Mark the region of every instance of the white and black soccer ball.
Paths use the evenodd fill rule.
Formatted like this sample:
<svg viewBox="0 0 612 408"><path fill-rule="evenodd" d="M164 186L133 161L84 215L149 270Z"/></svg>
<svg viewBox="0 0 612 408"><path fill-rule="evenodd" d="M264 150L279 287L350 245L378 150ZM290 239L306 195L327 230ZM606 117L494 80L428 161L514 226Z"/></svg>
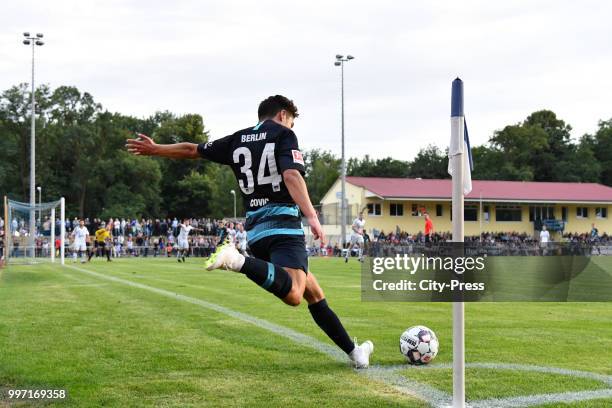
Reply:
<svg viewBox="0 0 612 408"><path fill-rule="evenodd" d="M424 326L413 326L404 331L400 338L399 344L400 346L400 351L407 359L410 364L421 365L430 363L437 355L439 348L439 343L436 335L432 330Z"/></svg>

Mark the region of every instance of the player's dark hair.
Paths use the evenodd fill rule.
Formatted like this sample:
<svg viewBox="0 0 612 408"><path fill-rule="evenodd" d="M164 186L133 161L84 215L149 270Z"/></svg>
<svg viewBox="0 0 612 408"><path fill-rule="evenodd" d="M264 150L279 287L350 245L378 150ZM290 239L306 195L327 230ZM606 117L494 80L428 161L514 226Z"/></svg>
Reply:
<svg viewBox="0 0 612 408"><path fill-rule="evenodd" d="M293 101L284 96L280 95L275 95L267 98L260 103L258 110L258 114L259 120L267 119L273 117L282 110L285 110L291 114L295 119L299 116L297 108Z"/></svg>

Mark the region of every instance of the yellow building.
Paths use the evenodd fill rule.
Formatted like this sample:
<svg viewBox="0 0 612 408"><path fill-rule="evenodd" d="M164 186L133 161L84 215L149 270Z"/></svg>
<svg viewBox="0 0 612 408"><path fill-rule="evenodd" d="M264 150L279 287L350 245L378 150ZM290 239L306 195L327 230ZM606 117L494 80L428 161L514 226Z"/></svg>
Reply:
<svg viewBox="0 0 612 408"><path fill-rule="evenodd" d="M465 197L465 236L477 235L481 232L514 232L532 234L543 223L554 229L561 229L565 232L590 233L593 223L598 229L600 234L612 234L612 221L609 214L612 206L612 188L599 184L589 183L527 182L474 180L472 192ZM424 229L424 210L430 214L436 232L451 232L451 180L365 177L347 177L346 194L348 206L347 225L363 210L366 223L366 229L369 234L375 229L387 233L400 229L414 234ZM340 236L340 197L341 187L339 178L321 200L321 214L325 232L332 238Z"/></svg>

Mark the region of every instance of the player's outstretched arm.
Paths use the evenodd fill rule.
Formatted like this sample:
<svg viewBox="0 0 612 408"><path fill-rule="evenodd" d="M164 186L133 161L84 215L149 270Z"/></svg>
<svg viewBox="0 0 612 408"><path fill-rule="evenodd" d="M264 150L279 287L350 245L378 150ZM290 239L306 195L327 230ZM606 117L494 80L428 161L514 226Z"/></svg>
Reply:
<svg viewBox="0 0 612 408"><path fill-rule="evenodd" d="M326 240L315 210L310 200L306 184L302 176L298 170L292 169L288 169L283 172L283 180L291 196L302 212L306 216L315 240L320 239L322 243Z"/></svg>
<svg viewBox="0 0 612 408"><path fill-rule="evenodd" d="M157 144L149 137L143 134L138 133L136 139L130 139L126 140L126 147L129 152L135 155L152 156L157 156L178 159L195 159L200 157L197 150L197 144L184 142L183 143L169 144Z"/></svg>

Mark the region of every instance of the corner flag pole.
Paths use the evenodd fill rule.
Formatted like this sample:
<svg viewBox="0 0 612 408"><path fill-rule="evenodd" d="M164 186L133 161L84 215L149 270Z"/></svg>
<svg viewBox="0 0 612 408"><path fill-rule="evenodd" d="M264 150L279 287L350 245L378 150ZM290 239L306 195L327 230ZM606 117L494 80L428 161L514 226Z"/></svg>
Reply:
<svg viewBox="0 0 612 408"><path fill-rule="evenodd" d="M464 153L464 134L465 120L463 106L463 82L458 78L452 82L451 115L451 141L449 151L449 169L452 175L452 234L453 242L464 242ZM453 408L465 408L465 344L464 321L464 302L453 302Z"/></svg>

